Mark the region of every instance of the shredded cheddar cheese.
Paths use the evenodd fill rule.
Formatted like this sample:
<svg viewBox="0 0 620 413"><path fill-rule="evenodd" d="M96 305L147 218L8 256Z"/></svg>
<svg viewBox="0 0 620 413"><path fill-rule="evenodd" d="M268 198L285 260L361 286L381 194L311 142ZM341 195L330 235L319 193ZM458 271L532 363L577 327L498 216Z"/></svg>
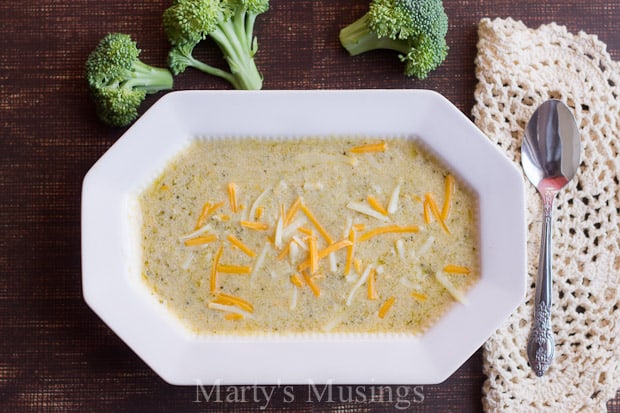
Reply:
<svg viewBox="0 0 620 413"><path fill-rule="evenodd" d="M356 231L356 232L360 232L365 230L366 229L366 225L364 224L354 224L356 225L352 225L352 229Z"/></svg>
<svg viewBox="0 0 620 413"><path fill-rule="evenodd" d="M443 206L441 212L441 219L445 222L448 218L450 213L451 207L451 202L454 190L454 178L452 175L448 174L445 178L444 201Z"/></svg>
<svg viewBox="0 0 620 413"><path fill-rule="evenodd" d="M378 313L379 318L383 319L387 314L392 307L394 303L396 298L394 296L390 296L382 305L379 310Z"/></svg>
<svg viewBox="0 0 620 413"><path fill-rule="evenodd" d="M441 212L439 210L433 195L430 193L425 193L425 200L429 207L429 208L433 215L439 223L444 231L448 234L450 234L450 231L447 226L445 222L442 218Z"/></svg>
<svg viewBox="0 0 620 413"><path fill-rule="evenodd" d="M208 212L211 207L211 203L210 202L206 202L203 206L196 223L195 228L196 229L202 227L208 215Z"/></svg>
<svg viewBox="0 0 620 413"><path fill-rule="evenodd" d="M253 313L254 309L253 305L249 302L237 296L219 292L217 296L212 302L215 303L227 305L232 305L236 306L245 311L249 313Z"/></svg>
<svg viewBox="0 0 620 413"><path fill-rule="evenodd" d="M443 269L444 272L452 274L467 275L469 275L471 272L470 268L463 266L456 265L452 264L447 264Z"/></svg>
<svg viewBox="0 0 620 413"><path fill-rule="evenodd" d="M309 252L310 258L310 273L315 275L318 270L319 256L318 258L317 241L314 236L310 236L308 239Z"/></svg>
<svg viewBox="0 0 620 413"><path fill-rule="evenodd" d="M216 271L219 273L232 274L250 274L251 272L251 267L247 266L229 265L224 264L220 264L216 267Z"/></svg>
<svg viewBox="0 0 620 413"><path fill-rule="evenodd" d="M423 213L424 223L426 224L430 224L431 220L431 215L430 206L429 202L425 199L423 203Z"/></svg>
<svg viewBox="0 0 620 413"><path fill-rule="evenodd" d="M378 200L371 195L367 195L367 200L370 206L376 211L385 216L389 215L388 214L388 211L380 204Z"/></svg>
<svg viewBox="0 0 620 413"><path fill-rule="evenodd" d="M320 260L326 257L332 253L340 249L351 246L352 242L349 240L342 240L337 242L330 245L323 250L317 251L316 256L317 264L319 259ZM312 252L311 247L307 249L310 251L310 258L303 262L298 265L298 270L302 271L312 266Z"/></svg>
<svg viewBox="0 0 620 413"><path fill-rule="evenodd" d="M227 238L234 246L238 248L242 251L247 255L253 258L254 257L256 256L256 253L252 250L240 240L230 233L227 237Z"/></svg>
<svg viewBox="0 0 620 413"><path fill-rule="evenodd" d="M364 153L379 152L384 152L387 148L387 144L384 140L383 142L366 144L364 145L356 146L350 149L350 152L358 154Z"/></svg>
<svg viewBox="0 0 620 413"><path fill-rule="evenodd" d="M316 283L314 282L314 278L309 276L306 272L302 272L302 277L303 275L304 280L311 290L313 294L317 297L320 297L321 293L320 289Z"/></svg>
<svg viewBox="0 0 620 413"><path fill-rule="evenodd" d="M376 275L377 273L375 269L373 268L370 273L368 277L367 290L367 295L369 300L375 300L378 298L376 290Z"/></svg>
<svg viewBox="0 0 620 413"><path fill-rule="evenodd" d="M409 226L389 225L387 226L378 227L362 234L359 239L360 242L366 241L376 236L381 234L392 233L405 233L409 232L411 233L415 233L419 232L419 227L414 225Z"/></svg>
<svg viewBox="0 0 620 413"><path fill-rule="evenodd" d="M328 244L332 244L333 240L329 234L320 223L308 207L301 202L300 207L301 209L307 217L312 223L327 242Z"/></svg>
<svg viewBox="0 0 620 413"><path fill-rule="evenodd" d="M301 288L303 287L303 283L302 280L298 274L294 274L290 276L290 279L291 283L297 287Z"/></svg>
<svg viewBox="0 0 620 413"><path fill-rule="evenodd" d="M215 204L211 204L210 202L206 202L203 207L195 225L195 229L201 228L204 224L207 218L224 205L224 202L220 202Z"/></svg>
<svg viewBox="0 0 620 413"><path fill-rule="evenodd" d="M227 188L228 190L229 199L230 207L231 211L234 213L238 212L237 195L237 188L236 184L231 182L232 183L229 183Z"/></svg>
<svg viewBox="0 0 620 413"><path fill-rule="evenodd" d="M304 227L300 227L297 229L300 233L301 232L306 235L313 236L313 231Z"/></svg>
<svg viewBox="0 0 620 413"><path fill-rule="evenodd" d="M269 227L268 223L258 222L244 221L240 221L240 225L246 228L255 230L260 231L264 231L268 229Z"/></svg>
<svg viewBox="0 0 620 413"><path fill-rule="evenodd" d="M292 221L299 210L301 206L302 202L301 197L298 197L293 203L290 207L288 211L284 222L286 224L284 225L289 225Z"/></svg>
<svg viewBox="0 0 620 413"><path fill-rule="evenodd" d="M319 252L318 255L319 259L325 258L328 255L343 248L347 247L351 245L352 245L352 241L348 240L340 240L340 241L333 243L324 249Z"/></svg>
<svg viewBox="0 0 620 413"><path fill-rule="evenodd" d="M220 246L215 255L212 264L210 276L210 289L211 293L215 293L217 289L217 266L219 265L219 261L223 252L223 246Z"/></svg>
<svg viewBox="0 0 620 413"><path fill-rule="evenodd" d="M347 250L344 273L346 277L350 274L352 266L355 249L356 234L355 230L351 229L349 233L349 240L350 244L347 249Z"/></svg>
<svg viewBox="0 0 620 413"><path fill-rule="evenodd" d="M207 234L209 235L199 236L194 238L188 239L187 238L184 242L185 246L193 246L204 245L204 244L216 241L218 239L217 235L213 234Z"/></svg>
<svg viewBox="0 0 620 413"><path fill-rule="evenodd" d="M426 301L428 297L425 294L417 292L418 291L412 291L410 294L413 298L419 301Z"/></svg>
<svg viewBox="0 0 620 413"><path fill-rule="evenodd" d="M285 245L287 246L285 246L277 257L277 259L281 261L282 260L288 255L289 255L291 244L295 242L292 239L290 242Z"/></svg>

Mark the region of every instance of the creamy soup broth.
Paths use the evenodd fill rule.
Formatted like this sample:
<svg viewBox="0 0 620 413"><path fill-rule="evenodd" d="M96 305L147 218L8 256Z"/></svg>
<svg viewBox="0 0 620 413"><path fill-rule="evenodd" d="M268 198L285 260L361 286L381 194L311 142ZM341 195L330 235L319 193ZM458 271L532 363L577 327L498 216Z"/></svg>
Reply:
<svg viewBox="0 0 620 413"><path fill-rule="evenodd" d="M228 333L379 332L419 334L428 328L456 301L466 301L466 292L480 278L476 196L442 164L411 139L309 138L294 140L229 139L225 140L197 139L173 159L154 182L140 194L143 281L162 304L175 314L190 330L200 334Z"/></svg>

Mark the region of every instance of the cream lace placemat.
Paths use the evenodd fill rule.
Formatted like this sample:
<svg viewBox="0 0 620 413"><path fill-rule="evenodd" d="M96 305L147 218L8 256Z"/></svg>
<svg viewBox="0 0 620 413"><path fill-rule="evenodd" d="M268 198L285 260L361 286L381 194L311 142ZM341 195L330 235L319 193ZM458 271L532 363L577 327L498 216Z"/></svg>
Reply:
<svg viewBox="0 0 620 413"><path fill-rule="evenodd" d="M478 83L475 93L476 102L472 114L482 131L505 152L506 156L520 166L520 147L525 126L530 116L539 104L550 98L560 99L570 106L580 128L583 149L581 166L577 178L557 196L553 237L554 291L552 313L552 323L556 341L556 356L553 364L543 377L537 378L529 366L525 349L532 321L534 288L538 263L542 214L540 198L533 186L527 183L528 269L528 288L526 300L484 346L484 370L486 377L483 400L487 412L606 412L606 401L615 396L620 383L620 240L619 222L620 188L620 64L611 60L604 44L593 35L568 33L565 27L550 23L533 30L512 19L484 19L480 21L476 72Z"/></svg>

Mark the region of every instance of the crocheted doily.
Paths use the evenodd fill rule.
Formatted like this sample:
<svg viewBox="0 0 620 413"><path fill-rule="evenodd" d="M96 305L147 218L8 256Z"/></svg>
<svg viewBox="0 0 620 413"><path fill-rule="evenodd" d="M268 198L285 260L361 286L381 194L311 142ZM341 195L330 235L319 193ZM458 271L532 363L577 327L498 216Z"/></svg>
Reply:
<svg viewBox="0 0 620 413"><path fill-rule="evenodd" d="M512 19L482 19L480 23L476 74L478 81L472 114L477 125L515 164L520 165L520 147L526 123L539 104L550 98L560 99L571 108L579 125L583 150L578 176L556 198L552 241L554 275L552 323L556 341L556 355L552 365L542 378L537 377L528 365L526 345L532 322L534 293L541 233L542 205L535 188L528 182L526 186L528 241L528 289L525 301L485 344L483 353L485 380L483 403L485 410L491 412L571 412L606 411L606 402L615 395L620 383L620 344L617 339L620 334L620 234L619 229L620 183L620 64L611 60L604 44L593 35L568 33L565 27L550 23L533 30Z"/></svg>

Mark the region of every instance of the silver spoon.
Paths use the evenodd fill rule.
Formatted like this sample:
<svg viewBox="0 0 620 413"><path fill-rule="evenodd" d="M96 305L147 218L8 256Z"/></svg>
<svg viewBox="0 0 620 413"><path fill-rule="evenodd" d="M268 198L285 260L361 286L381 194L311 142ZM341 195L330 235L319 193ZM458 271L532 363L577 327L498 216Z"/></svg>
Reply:
<svg viewBox="0 0 620 413"><path fill-rule="evenodd" d="M527 125L521 151L521 162L526 175L532 184L536 187L542 198L544 215L538 273L536 285L534 322L528 342L527 351L530 364L537 376L542 376L552 362L555 343L551 326L552 280L551 249L553 204L556 193L564 187L575 175L579 166L581 149L578 127L570 109L559 100L547 100L535 111Z"/></svg>

